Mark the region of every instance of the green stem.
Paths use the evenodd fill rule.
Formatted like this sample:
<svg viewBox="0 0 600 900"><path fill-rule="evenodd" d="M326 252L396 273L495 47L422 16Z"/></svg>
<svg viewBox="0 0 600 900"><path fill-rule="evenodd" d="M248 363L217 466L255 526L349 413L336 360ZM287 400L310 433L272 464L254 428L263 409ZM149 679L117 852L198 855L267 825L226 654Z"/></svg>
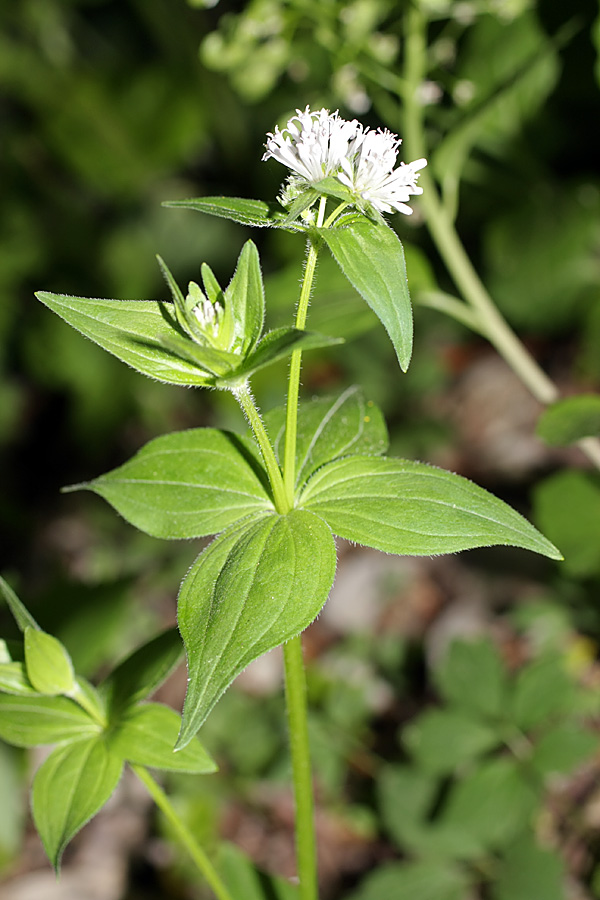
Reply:
<svg viewBox="0 0 600 900"><path fill-rule="evenodd" d="M234 395L240 404L248 420L263 456L273 495L275 506L279 513L286 514L292 507L293 503L289 503L286 494L280 469L272 446L258 410L254 402L247 383L233 390Z"/></svg>
<svg viewBox="0 0 600 900"><path fill-rule="evenodd" d="M538 401L547 406L560 398L559 390L528 351L501 315L474 268L457 233L452 220L442 202L433 178L425 169L419 178L423 193L420 201L425 213L427 227L447 268L468 306L476 314L480 329ZM427 74L427 25L425 17L416 5L412 5L407 14L406 23L404 101L404 136L408 159L426 157L426 146L422 104L419 99L419 87ZM587 438L577 442L580 448L596 466L600 467L600 442L594 438Z"/></svg>
<svg viewBox="0 0 600 900"><path fill-rule="evenodd" d="M165 816L175 830L178 838L189 854L218 899L219 900L233 900L228 890L222 881L214 867L185 824L182 822L167 796L145 767L130 763L132 769L148 790L157 806Z"/></svg>
<svg viewBox="0 0 600 900"><path fill-rule="evenodd" d="M297 434L297 417L302 351L294 350L291 358L286 411L286 427L283 475L285 492L289 506L292 507L294 502L296 444ZM295 327L302 330L305 325L312 286L316 269L318 253L318 246L313 239L309 239L308 250L304 274L296 316ZM316 227L322 227L327 199L323 195L320 200L316 223Z"/></svg>
<svg viewBox="0 0 600 900"><path fill-rule="evenodd" d="M292 763L295 804L295 826L297 867L299 879L299 900L318 900L318 888L315 829L307 714L306 682L303 661L301 635L291 639L283 645L285 674L286 701Z"/></svg>

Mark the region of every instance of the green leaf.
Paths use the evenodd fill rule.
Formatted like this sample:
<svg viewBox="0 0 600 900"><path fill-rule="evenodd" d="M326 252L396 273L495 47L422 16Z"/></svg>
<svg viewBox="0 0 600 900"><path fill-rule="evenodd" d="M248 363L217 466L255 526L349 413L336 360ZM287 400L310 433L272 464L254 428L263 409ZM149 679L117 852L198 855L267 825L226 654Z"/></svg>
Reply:
<svg viewBox="0 0 600 900"><path fill-rule="evenodd" d="M336 535L387 552L406 555L424 555L444 553L491 545L514 545L557 559L561 558L558 550L521 516L500 500L461 476L421 463L397 459L354 456L329 463L321 468L312 476L299 500L301 505L323 517Z"/></svg>
<svg viewBox="0 0 600 900"><path fill-rule="evenodd" d="M340 457L359 454L381 454L385 452L389 443L386 425L381 411L370 401L366 401L360 389L353 385L340 395L320 398L301 404L298 411L296 455L296 487L303 485L314 471L325 463ZM269 412L265 417L265 424L273 442L276 453L281 462L284 453L286 412L284 407Z"/></svg>
<svg viewBox="0 0 600 900"><path fill-rule="evenodd" d="M484 762L473 773L457 784L452 790L442 814L442 821L445 827L459 835L464 832L469 838L478 842L482 852L506 846L527 824L539 801L528 781L521 773L518 763L514 759L503 757Z"/></svg>
<svg viewBox="0 0 600 900"><path fill-rule="evenodd" d="M199 198L163 202L163 206L173 208L183 208L190 209L231 220L243 225L254 227L280 226L285 216L279 207L257 200L243 198L212 196Z"/></svg>
<svg viewBox="0 0 600 900"><path fill-rule="evenodd" d="M78 705L72 700L62 697L32 696L14 696L7 694L0 694L0 737L9 743L22 747L29 747L83 739L99 734L100 729L97 723Z"/></svg>
<svg viewBox="0 0 600 900"><path fill-rule="evenodd" d="M480 638L476 640L456 640L451 643L436 674L436 683L441 693L448 701L472 715L496 718L502 717L506 713L508 690L507 673L497 648L491 640Z"/></svg>
<svg viewBox="0 0 600 900"><path fill-rule="evenodd" d="M254 349L262 332L265 312L264 291L259 256L255 244L251 241L247 241L242 248L233 277L225 292L225 308L233 323L233 342L231 346L244 357Z"/></svg>
<svg viewBox="0 0 600 900"><path fill-rule="evenodd" d="M580 395L565 399L553 404L543 412L537 424L536 433L549 444L555 446L565 446L587 436L600 435L600 395Z"/></svg>
<svg viewBox="0 0 600 900"><path fill-rule="evenodd" d="M178 628L170 628L137 649L118 665L107 677L99 688L101 694L106 700L112 718L119 714L120 710L139 702L154 693L170 674L180 661L183 655L183 646Z"/></svg>
<svg viewBox="0 0 600 900"><path fill-rule="evenodd" d="M467 895L469 880L468 874L452 864L435 860L425 862L387 863L366 877L359 888L349 896L347 900L463 900Z"/></svg>
<svg viewBox="0 0 600 900"><path fill-rule="evenodd" d="M257 522L246 523L216 539L196 560L180 590L178 619L187 654L189 679L179 746L184 746L196 732L216 702L236 676L254 659L299 633L313 621L326 601L334 577L336 561L335 547L330 531L321 518L302 510L293 510L286 516L272 515Z"/></svg>
<svg viewBox="0 0 600 900"><path fill-rule="evenodd" d="M32 788L32 808L35 824L51 863L58 872L63 851L70 840L101 808L109 799L120 778L122 770L122 760L110 752L104 739L93 738L56 749L37 771Z"/></svg>
<svg viewBox="0 0 600 900"><path fill-rule="evenodd" d="M531 832L524 832L505 853L496 883L492 887L492 900L532 900L539 897L545 900L564 900L565 896L564 871L565 865L557 854L541 848L536 844Z"/></svg>
<svg viewBox="0 0 600 900"><path fill-rule="evenodd" d="M228 843L223 843L219 848L219 869L226 886L234 900L298 900L298 888L287 880L279 877L268 876L264 873L259 873L249 858L235 845Z"/></svg>
<svg viewBox="0 0 600 900"><path fill-rule="evenodd" d="M196 364L183 359L162 344L177 333L169 320L172 315L173 305L162 301L135 301L83 298L38 291L35 296L69 324L109 352L143 374L167 383L186 385L205 385L210 383L212 377L201 371Z"/></svg>
<svg viewBox="0 0 600 900"><path fill-rule="evenodd" d="M37 695L38 693L33 687L27 677L24 663L20 662L7 662L5 663L0 663L0 692L4 692L16 695Z"/></svg>
<svg viewBox="0 0 600 900"><path fill-rule="evenodd" d="M406 372L411 358L413 330L412 314L403 247L396 234L387 226L375 224L365 218L358 223L342 228L318 229L345 275L353 286L363 297L382 322L392 341L402 370Z"/></svg>
<svg viewBox="0 0 600 900"><path fill-rule="evenodd" d="M21 632L24 632L29 627L40 630L38 625L7 582L0 576L0 594L4 599L8 606Z"/></svg>
<svg viewBox="0 0 600 900"><path fill-rule="evenodd" d="M544 777L555 775L567 775L598 751L598 737L571 720L567 723L559 725L546 732L536 743L530 762L537 772Z"/></svg>
<svg viewBox="0 0 600 900"><path fill-rule="evenodd" d="M563 661L559 656L549 655L539 659L528 665L519 672L514 688L511 707L513 720L519 729L528 730L568 713L572 710L575 696L575 687L564 667Z"/></svg>
<svg viewBox="0 0 600 900"><path fill-rule="evenodd" d="M343 339L301 330L289 327L282 327L266 334L262 339L255 350L244 360L236 371L229 376L218 379L217 384L225 386L230 382L238 382L242 376L246 378L255 372L287 356L294 350L308 350L331 346L342 343Z"/></svg>
<svg viewBox="0 0 600 900"><path fill-rule="evenodd" d="M564 554L564 568L567 574L577 577L588 577L600 574L600 480L597 474L574 471L561 471L537 484L533 494L535 520L549 537L559 544Z"/></svg>
<svg viewBox="0 0 600 900"><path fill-rule="evenodd" d="M378 775L376 783L379 810L385 827L400 847L408 845L412 847L427 844L427 834L429 830L427 819L439 788L437 780L429 773L421 772L417 768L405 766L385 766Z"/></svg>
<svg viewBox="0 0 600 900"><path fill-rule="evenodd" d="M58 639L51 635L31 627L26 627L24 636L25 654L25 661L28 678L35 690L42 694L51 695L71 694L76 690L76 686L72 662L66 649Z"/></svg>
<svg viewBox="0 0 600 900"><path fill-rule="evenodd" d="M425 712L414 722L406 728L403 735L404 743L420 767L426 771L437 775L450 774L458 767L467 763L498 745L500 738L494 729L463 712L450 709L433 709Z"/></svg>
<svg viewBox="0 0 600 900"><path fill-rule="evenodd" d="M240 437L228 432L205 428L167 434L150 441L130 461L91 482L74 486L68 490L89 489L103 497L129 522L141 530L156 537L171 539L191 538L217 533L245 517L261 515L273 508L264 483L264 474Z"/></svg>
<svg viewBox="0 0 600 900"><path fill-rule="evenodd" d="M158 769L198 774L215 772L217 767L197 738L192 740L184 749L174 752L181 724L180 716L171 708L156 702L137 706L129 710L110 732L109 743L111 752L129 762Z"/></svg>

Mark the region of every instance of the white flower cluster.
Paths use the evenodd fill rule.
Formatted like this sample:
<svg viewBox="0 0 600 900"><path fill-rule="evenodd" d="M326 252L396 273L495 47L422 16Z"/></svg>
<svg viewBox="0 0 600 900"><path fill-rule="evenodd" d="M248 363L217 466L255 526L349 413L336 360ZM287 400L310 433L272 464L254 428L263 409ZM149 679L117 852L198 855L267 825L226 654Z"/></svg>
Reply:
<svg viewBox="0 0 600 900"><path fill-rule="evenodd" d="M382 214L395 210L410 215L413 210L406 204L410 197L422 193L422 188L417 187L418 171L428 163L424 158L408 164L402 163L394 169L401 140L387 129L374 131L364 127L356 120L348 121L324 109L312 113L308 106L303 112L298 110L283 129L269 133L263 160L274 158L292 171L289 196L301 189L314 185L328 176L333 176L351 192L360 207L370 206Z"/></svg>
<svg viewBox="0 0 600 900"><path fill-rule="evenodd" d="M223 308L219 302L213 303L205 297L197 284L190 281L188 288L188 294L186 299L186 303L193 313L199 324L202 331L208 339L217 338L219 334L219 329L223 315Z"/></svg>

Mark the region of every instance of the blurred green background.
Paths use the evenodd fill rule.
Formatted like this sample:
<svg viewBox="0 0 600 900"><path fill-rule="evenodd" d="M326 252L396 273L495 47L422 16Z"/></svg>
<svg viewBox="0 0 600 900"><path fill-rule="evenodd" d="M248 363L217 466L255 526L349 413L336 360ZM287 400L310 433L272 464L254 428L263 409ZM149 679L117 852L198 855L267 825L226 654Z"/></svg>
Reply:
<svg viewBox="0 0 600 900"><path fill-rule="evenodd" d="M177 585L198 547L162 543L134 532L90 494L60 495L61 486L90 478L123 461L148 439L166 431L210 423L241 429L244 423L228 396L151 383L79 336L34 299L34 290L120 298L168 298L154 256L159 252L182 285L197 277L204 260L226 281L249 230L220 219L161 207L162 201L216 193L272 200L286 174L275 162L261 163L265 134L298 107L328 108L402 134L402 109L396 91L403 55L403 16L408 4L391 0L253 0L249 3L166 0L22 0L0 6L0 528L0 566L41 623L65 640L80 671L90 676L171 619ZM600 14L594 0L558 4L552 0L419 0L430 19L429 79L423 84L431 165L449 203L456 201L458 230L498 305L566 395L600 388ZM431 460L474 478L529 514L565 552L565 566L543 565L519 555L470 554L463 566L495 576L511 565L550 607L566 611L568 629L588 636L593 659L600 634L600 482L574 450L549 450L533 435L539 409L525 397L484 341L417 303L422 290L453 287L426 232L416 201L414 217L391 220L406 245L410 288L417 302L415 355L409 374L400 376L386 336L328 259L321 261L311 327L347 337L345 347L308 356L302 382L307 396L359 382L389 416L394 452ZM253 232L263 260L272 325L289 320L297 292L303 241L293 234ZM394 689L419 693L425 679L422 647L392 664ZM282 403L285 365L257 377L255 391L265 409ZM256 774L275 753L260 733L271 734L266 719L258 728ZM15 853L20 829L12 825L0 839L7 860ZM366 721L346 725L362 736ZM246 707L230 715L251 716Z"/></svg>

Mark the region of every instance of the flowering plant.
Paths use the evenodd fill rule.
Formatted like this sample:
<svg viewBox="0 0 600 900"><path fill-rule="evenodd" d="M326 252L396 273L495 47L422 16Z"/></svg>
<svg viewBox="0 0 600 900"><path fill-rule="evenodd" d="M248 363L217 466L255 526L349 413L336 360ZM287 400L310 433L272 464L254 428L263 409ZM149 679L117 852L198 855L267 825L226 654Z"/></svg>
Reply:
<svg viewBox="0 0 600 900"><path fill-rule="evenodd" d="M171 203L258 227L276 227L306 236L307 256L294 325L263 335L265 300L258 250L250 240L243 246L230 285L223 291L207 264L202 265L202 288L192 281L185 296L160 259L173 301L100 300L40 292L39 299L82 333L143 374L166 382L230 390L242 408L250 430L239 434L213 428L198 428L160 436L116 469L71 489L88 489L106 499L130 524L164 540L216 536L200 553L183 580L178 599L178 624L187 657L188 685L182 717L145 701L178 660L182 648L176 633L168 632L139 650L96 687L75 677L67 652L54 637L44 634L6 583L1 588L23 634L23 642L6 649L0 683L0 736L23 746L51 743L59 745L37 774L33 788L33 815L52 862L58 867L65 844L104 803L119 779L124 761L131 765L172 820L218 897L229 900L232 896L192 837L187 833L145 767L209 773L215 767L195 736L223 693L247 664L271 648L283 645L296 805L298 866L301 900L317 897L314 830L301 633L322 611L337 569L334 535L392 554L432 555L491 545L514 545L557 559L561 553L517 512L467 479L423 463L386 456L388 441L383 415L354 387L335 397L299 403L302 352L332 340L304 330L319 251L326 245L347 278L385 325L403 371L409 365L414 334L402 244L381 213L412 212L406 201L422 192L416 183L425 159L395 167L399 138L387 131L374 131L322 109L312 113L308 107L268 136L264 159L274 158L291 169L282 197L284 211L262 201L214 197ZM291 355L286 405L262 415L252 398L251 375L285 355ZM75 773L75 788L66 796L61 786Z"/></svg>

